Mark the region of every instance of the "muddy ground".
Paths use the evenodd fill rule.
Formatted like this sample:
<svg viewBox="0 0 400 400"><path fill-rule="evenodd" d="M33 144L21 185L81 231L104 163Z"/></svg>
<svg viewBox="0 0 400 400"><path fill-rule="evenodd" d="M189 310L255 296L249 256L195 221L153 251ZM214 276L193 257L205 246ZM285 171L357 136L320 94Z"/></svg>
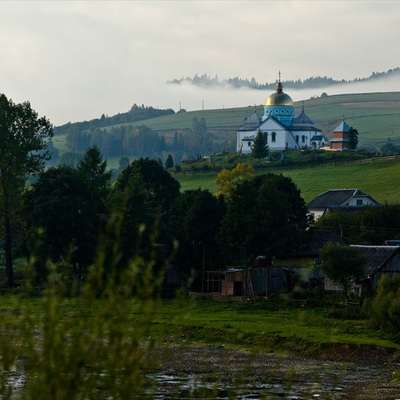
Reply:
<svg viewBox="0 0 400 400"><path fill-rule="evenodd" d="M252 354L242 351L223 348L195 347L178 347L171 349L169 356L163 358L159 375L164 377L159 384L155 398L185 398L182 391L178 394L177 389L168 384L168 379L190 376L193 388L193 381L214 382L215 387L230 389L213 391L217 399L245 399L271 399L275 398L298 399L317 399L364 400L368 399L391 400L400 400L400 384L393 381L393 374L400 369L400 355L379 348L341 345L335 348L331 348L321 357L308 357L292 354L282 354L266 353ZM187 379L178 381L186 385ZM208 398L199 395L194 398ZM185 393L190 397L188 388ZM170 395L173 391L176 397Z"/></svg>

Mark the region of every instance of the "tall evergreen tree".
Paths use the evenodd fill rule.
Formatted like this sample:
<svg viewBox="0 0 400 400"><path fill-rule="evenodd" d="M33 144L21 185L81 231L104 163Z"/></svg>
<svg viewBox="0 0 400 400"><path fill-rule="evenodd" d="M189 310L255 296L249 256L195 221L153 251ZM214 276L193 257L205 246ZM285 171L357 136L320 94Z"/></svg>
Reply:
<svg viewBox="0 0 400 400"><path fill-rule="evenodd" d="M173 158L171 154L168 154L165 164L165 169L167 169L167 170L173 167L174 165Z"/></svg>
<svg viewBox="0 0 400 400"><path fill-rule="evenodd" d="M254 137L254 141L252 149L252 155L254 158L261 159L267 157L269 152L269 149L266 137L263 133L259 130L255 138Z"/></svg>
<svg viewBox="0 0 400 400"><path fill-rule="evenodd" d="M349 142L349 150L356 150L358 145L358 130L357 130L352 127L349 130L348 134Z"/></svg>

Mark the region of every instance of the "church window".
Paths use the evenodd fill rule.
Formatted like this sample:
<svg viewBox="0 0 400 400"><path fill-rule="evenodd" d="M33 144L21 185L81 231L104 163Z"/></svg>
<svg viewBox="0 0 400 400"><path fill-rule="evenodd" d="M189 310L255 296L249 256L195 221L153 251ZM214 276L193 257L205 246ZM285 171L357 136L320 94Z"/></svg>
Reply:
<svg viewBox="0 0 400 400"><path fill-rule="evenodd" d="M284 114L284 110L281 110L281 113Z"/></svg>
<svg viewBox="0 0 400 400"><path fill-rule="evenodd" d="M275 110L276 115L279 111L277 110Z"/></svg>
<svg viewBox="0 0 400 400"><path fill-rule="evenodd" d="M251 142L249 140L248 145L248 147L251 147Z"/></svg>
<svg viewBox="0 0 400 400"><path fill-rule="evenodd" d="M268 142L268 132L264 132L264 137L265 135L266 142Z"/></svg>
<svg viewBox="0 0 400 400"><path fill-rule="evenodd" d="M297 134L295 138L296 143L300 142L299 141L299 137Z"/></svg>
<svg viewBox="0 0 400 400"><path fill-rule="evenodd" d="M276 141L276 132L272 132L271 137L271 141L274 142Z"/></svg>
<svg viewBox="0 0 400 400"><path fill-rule="evenodd" d="M305 143L306 139L306 136L304 135L302 135L302 143Z"/></svg>

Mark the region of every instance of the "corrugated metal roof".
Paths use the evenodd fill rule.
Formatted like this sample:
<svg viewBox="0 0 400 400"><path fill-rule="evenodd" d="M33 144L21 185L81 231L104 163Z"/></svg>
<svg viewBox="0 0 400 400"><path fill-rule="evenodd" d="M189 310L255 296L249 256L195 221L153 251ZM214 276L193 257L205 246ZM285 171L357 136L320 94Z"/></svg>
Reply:
<svg viewBox="0 0 400 400"><path fill-rule="evenodd" d="M380 268L390 260L396 253L400 251L399 246L372 246L354 245L352 246L360 249L362 254L365 256L366 260L365 259L364 269L366 277L370 277L372 275Z"/></svg>

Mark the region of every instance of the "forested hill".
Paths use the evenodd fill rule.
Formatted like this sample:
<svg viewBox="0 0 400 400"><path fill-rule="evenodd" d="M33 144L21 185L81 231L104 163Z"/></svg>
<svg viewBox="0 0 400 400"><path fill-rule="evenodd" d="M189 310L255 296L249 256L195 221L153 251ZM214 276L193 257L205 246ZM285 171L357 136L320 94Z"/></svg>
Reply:
<svg viewBox="0 0 400 400"><path fill-rule="evenodd" d="M400 68L396 67L385 72L373 72L369 77L363 78L356 78L352 80L335 80L326 76L322 77L311 77L304 80L303 79L282 81L285 89L302 89L325 88L335 85L342 84L346 84L372 81L384 78L399 77L400 79ZM275 88L276 82L270 83L258 83L255 78L247 79L240 78L238 77L220 80L217 76L211 77L206 74L199 76L197 74L193 77L189 77L178 79L174 79L166 83L171 84L175 84L190 83L197 86L209 87L216 86L224 86L228 85L235 88L248 87L248 88L264 90L268 89L273 91Z"/></svg>
<svg viewBox="0 0 400 400"><path fill-rule="evenodd" d="M72 123L68 123L55 128L54 132L56 135L66 134L77 131L80 132L87 131L99 128L105 128L111 126L127 123L133 123L147 119L173 114L176 113L171 109L156 109L152 107L147 107L143 105L139 106L134 104L128 112L120 113L110 117L103 115L99 118L87 121Z"/></svg>

